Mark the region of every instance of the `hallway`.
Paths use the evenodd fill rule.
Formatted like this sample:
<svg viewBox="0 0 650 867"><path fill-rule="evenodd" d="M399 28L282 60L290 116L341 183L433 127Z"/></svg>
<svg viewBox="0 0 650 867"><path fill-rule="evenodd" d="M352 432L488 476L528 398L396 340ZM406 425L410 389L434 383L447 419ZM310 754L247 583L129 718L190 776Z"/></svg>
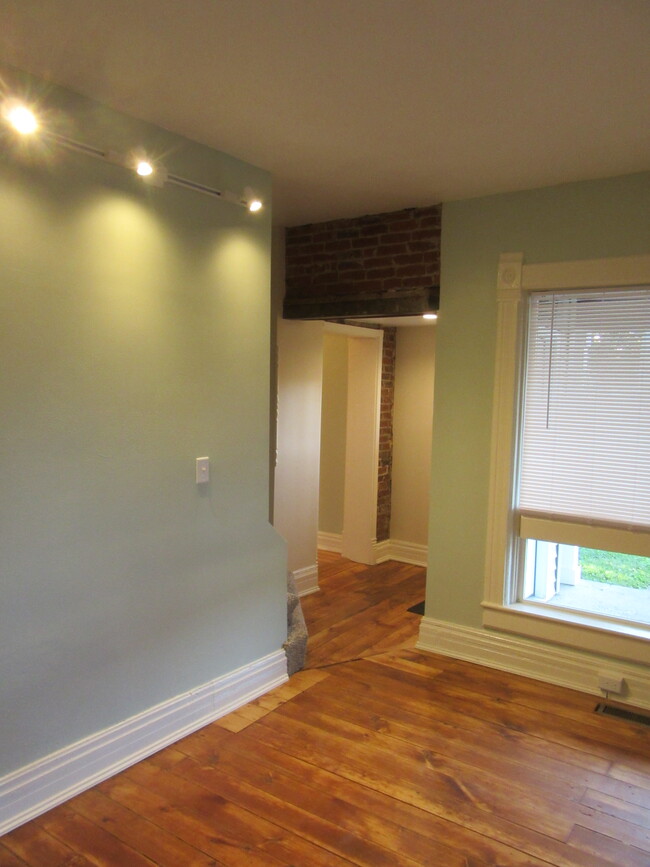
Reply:
<svg viewBox="0 0 650 867"><path fill-rule="evenodd" d="M425 568L391 561L373 567L353 562L332 552L319 551L319 580L320 592L303 597L301 601L309 633L307 668L318 668L403 647L415 647L420 617L408 612L409 608L425 599Z"/></svg>

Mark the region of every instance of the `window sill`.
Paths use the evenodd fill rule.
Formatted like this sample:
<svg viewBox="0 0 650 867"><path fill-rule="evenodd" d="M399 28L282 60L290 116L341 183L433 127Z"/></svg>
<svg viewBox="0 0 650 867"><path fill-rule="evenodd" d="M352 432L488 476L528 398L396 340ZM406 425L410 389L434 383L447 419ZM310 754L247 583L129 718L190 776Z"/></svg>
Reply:
<svg viewBox="0 0 650 867"><path fill-rule="evenodd" d="M508 606L483 601L483 625L487 628L512 633L539 640L639 663L650 664L650 628L564 609L550 609L544 605L532 603L515 603Z"/></svg>

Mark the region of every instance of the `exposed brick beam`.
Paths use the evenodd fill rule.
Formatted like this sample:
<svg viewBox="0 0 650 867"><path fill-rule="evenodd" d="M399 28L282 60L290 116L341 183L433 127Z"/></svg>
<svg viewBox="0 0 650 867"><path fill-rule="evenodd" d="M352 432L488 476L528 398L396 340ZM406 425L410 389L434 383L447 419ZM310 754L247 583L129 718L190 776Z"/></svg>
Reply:
<svg viewBox="0 0 650 867"><path fill-rule="evenodd" d="M284 318L313 319L332 319L383 316L418 315L438 308L439 294L440 205L423 208L414 208L401 211L289 228L286 234L286 293L284 303Z"/></svg>

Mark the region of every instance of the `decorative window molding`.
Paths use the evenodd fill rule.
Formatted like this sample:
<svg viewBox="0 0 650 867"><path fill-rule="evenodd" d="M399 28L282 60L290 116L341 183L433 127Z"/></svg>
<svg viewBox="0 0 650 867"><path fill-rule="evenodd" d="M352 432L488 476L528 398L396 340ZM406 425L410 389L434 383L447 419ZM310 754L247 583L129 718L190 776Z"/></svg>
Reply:
<svg viewBox="0 0 650 867"><path fill-rule="evenodd" d="M491 465L486 552L483 625L487 627L593 651L597 649L601 654L650 663L650 630L589 615L517 602L517 559L518 519L513 508L514 496L514 472L518 463L519 415L524 337L525 302L529 293L535 291L614 288L650 283L650 255L594 260L584 260L525 265L523 253L505 253L500 258L497 277L497 296L498 316L491 447Z"/></svg>

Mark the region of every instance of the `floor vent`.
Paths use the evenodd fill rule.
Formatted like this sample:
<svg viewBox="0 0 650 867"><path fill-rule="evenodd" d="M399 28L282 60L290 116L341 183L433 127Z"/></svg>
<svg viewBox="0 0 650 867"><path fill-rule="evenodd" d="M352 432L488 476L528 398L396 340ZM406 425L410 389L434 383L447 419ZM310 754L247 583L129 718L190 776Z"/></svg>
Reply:
<svg viewBox="0 0 650 867"><path fill-rule="evenodd" d="M601 702L595 707L595 712L602 714L614 716L618 718L644 725L650 727L650 715L642 714L606 704Z"/></svg>

